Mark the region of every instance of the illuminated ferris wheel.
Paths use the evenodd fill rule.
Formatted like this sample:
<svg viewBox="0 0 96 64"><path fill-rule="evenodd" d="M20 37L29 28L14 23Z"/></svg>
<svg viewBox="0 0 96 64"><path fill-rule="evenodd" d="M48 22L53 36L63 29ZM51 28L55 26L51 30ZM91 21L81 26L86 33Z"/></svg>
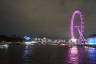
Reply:
<svg viewBox="0 0 96 64"><path fill-rule="evenodd" d="M81 42L86 40L83 35L84 31L84 25L83 16L80 10L75 10L72 15L71 20L70 28L71 36L71 41L74 42ZM80 21L79 22L75 21L75 16L76 16L79 15L80 17ZM76 33L77 31L78 33L79 34ZM77 24L78 23L80 24Z"/></svg>

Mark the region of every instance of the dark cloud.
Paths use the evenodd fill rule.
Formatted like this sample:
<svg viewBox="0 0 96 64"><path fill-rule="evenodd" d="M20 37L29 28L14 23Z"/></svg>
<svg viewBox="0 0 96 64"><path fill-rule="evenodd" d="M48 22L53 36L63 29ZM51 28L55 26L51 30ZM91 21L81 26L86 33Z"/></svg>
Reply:
<svg viewBox="0 0 96 64"><path fill-rule="evenodd" d="M41 32L39 33L43 32L47 34L47 36L58 37L62 37L60 38L66 37L70 37L69 33L70 33L69 27L70 23L70 20L72 13L75 9L79 9L83 12L84 16L85 28L85 32L86 30L85 34L95 33L96 32L95 28L96 22L96 17L95 19L96 15L96 10L95 5L96 7L96 1L94 0L2 0L0 6L0 33L3 34L23 34L30 33Z"/></svg>

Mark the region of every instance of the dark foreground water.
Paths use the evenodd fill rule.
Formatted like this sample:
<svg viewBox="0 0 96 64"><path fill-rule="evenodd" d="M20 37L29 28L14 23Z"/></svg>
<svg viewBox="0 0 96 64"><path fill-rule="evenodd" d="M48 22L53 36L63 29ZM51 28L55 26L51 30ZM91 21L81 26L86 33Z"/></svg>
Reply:
<svg viewBox="0 0 96 64"><path fill-rule="evenodd" d="M80 47L81 46L76 47L72 47L71 49L71 47L59 46L11 46L8 48L0 48L0 64L96 64L96 49L92 48Z"/></svg>

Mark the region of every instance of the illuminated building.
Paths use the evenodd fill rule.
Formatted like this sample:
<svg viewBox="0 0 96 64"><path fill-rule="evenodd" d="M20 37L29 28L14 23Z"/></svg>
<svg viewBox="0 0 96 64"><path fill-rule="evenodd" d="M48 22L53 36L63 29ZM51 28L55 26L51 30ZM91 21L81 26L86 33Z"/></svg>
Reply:
<svg viewBox="0 0 96 64"><path fill-rule="evenodd" d="M96 37L91 37L87 39L89 45L96 45Z"/></svg>
<svg viewBox="0 0 96 64"><path fill-rule="evenodd" d="M28 36L24 36L25 41L26 40L30 40L31 38Z"/></svg>
<svg viewBox="0 0 96 64"><path fill-rule="evenodd" d="M87 39L87 44L92 45L96 45L96 34L91 34Z"/></svg>

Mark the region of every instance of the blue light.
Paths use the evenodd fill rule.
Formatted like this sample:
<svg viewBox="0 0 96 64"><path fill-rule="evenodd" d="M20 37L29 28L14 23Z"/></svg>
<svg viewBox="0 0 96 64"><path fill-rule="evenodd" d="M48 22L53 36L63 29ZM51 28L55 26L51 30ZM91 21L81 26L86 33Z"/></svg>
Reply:
<svg viewBox="0 0 96 64"><path fill-rule="evenodd" d="M28 36L24 36L25 41L26 40L30 40L31 38Z"/></svg>
<svg viewBox="0 0 96 64"><path fill-rule="evenodd" d="M94 38L88 38L88 44L91 45L96 45L96 37L92 37Z"/></svg>
<svg viewBox="0 0 96 64"><path fill-rule="evenodd" d="M96 64L96 49L94 48L89 48L87 49L88 55L88 59L93 63L91 64Z"/></svg>

